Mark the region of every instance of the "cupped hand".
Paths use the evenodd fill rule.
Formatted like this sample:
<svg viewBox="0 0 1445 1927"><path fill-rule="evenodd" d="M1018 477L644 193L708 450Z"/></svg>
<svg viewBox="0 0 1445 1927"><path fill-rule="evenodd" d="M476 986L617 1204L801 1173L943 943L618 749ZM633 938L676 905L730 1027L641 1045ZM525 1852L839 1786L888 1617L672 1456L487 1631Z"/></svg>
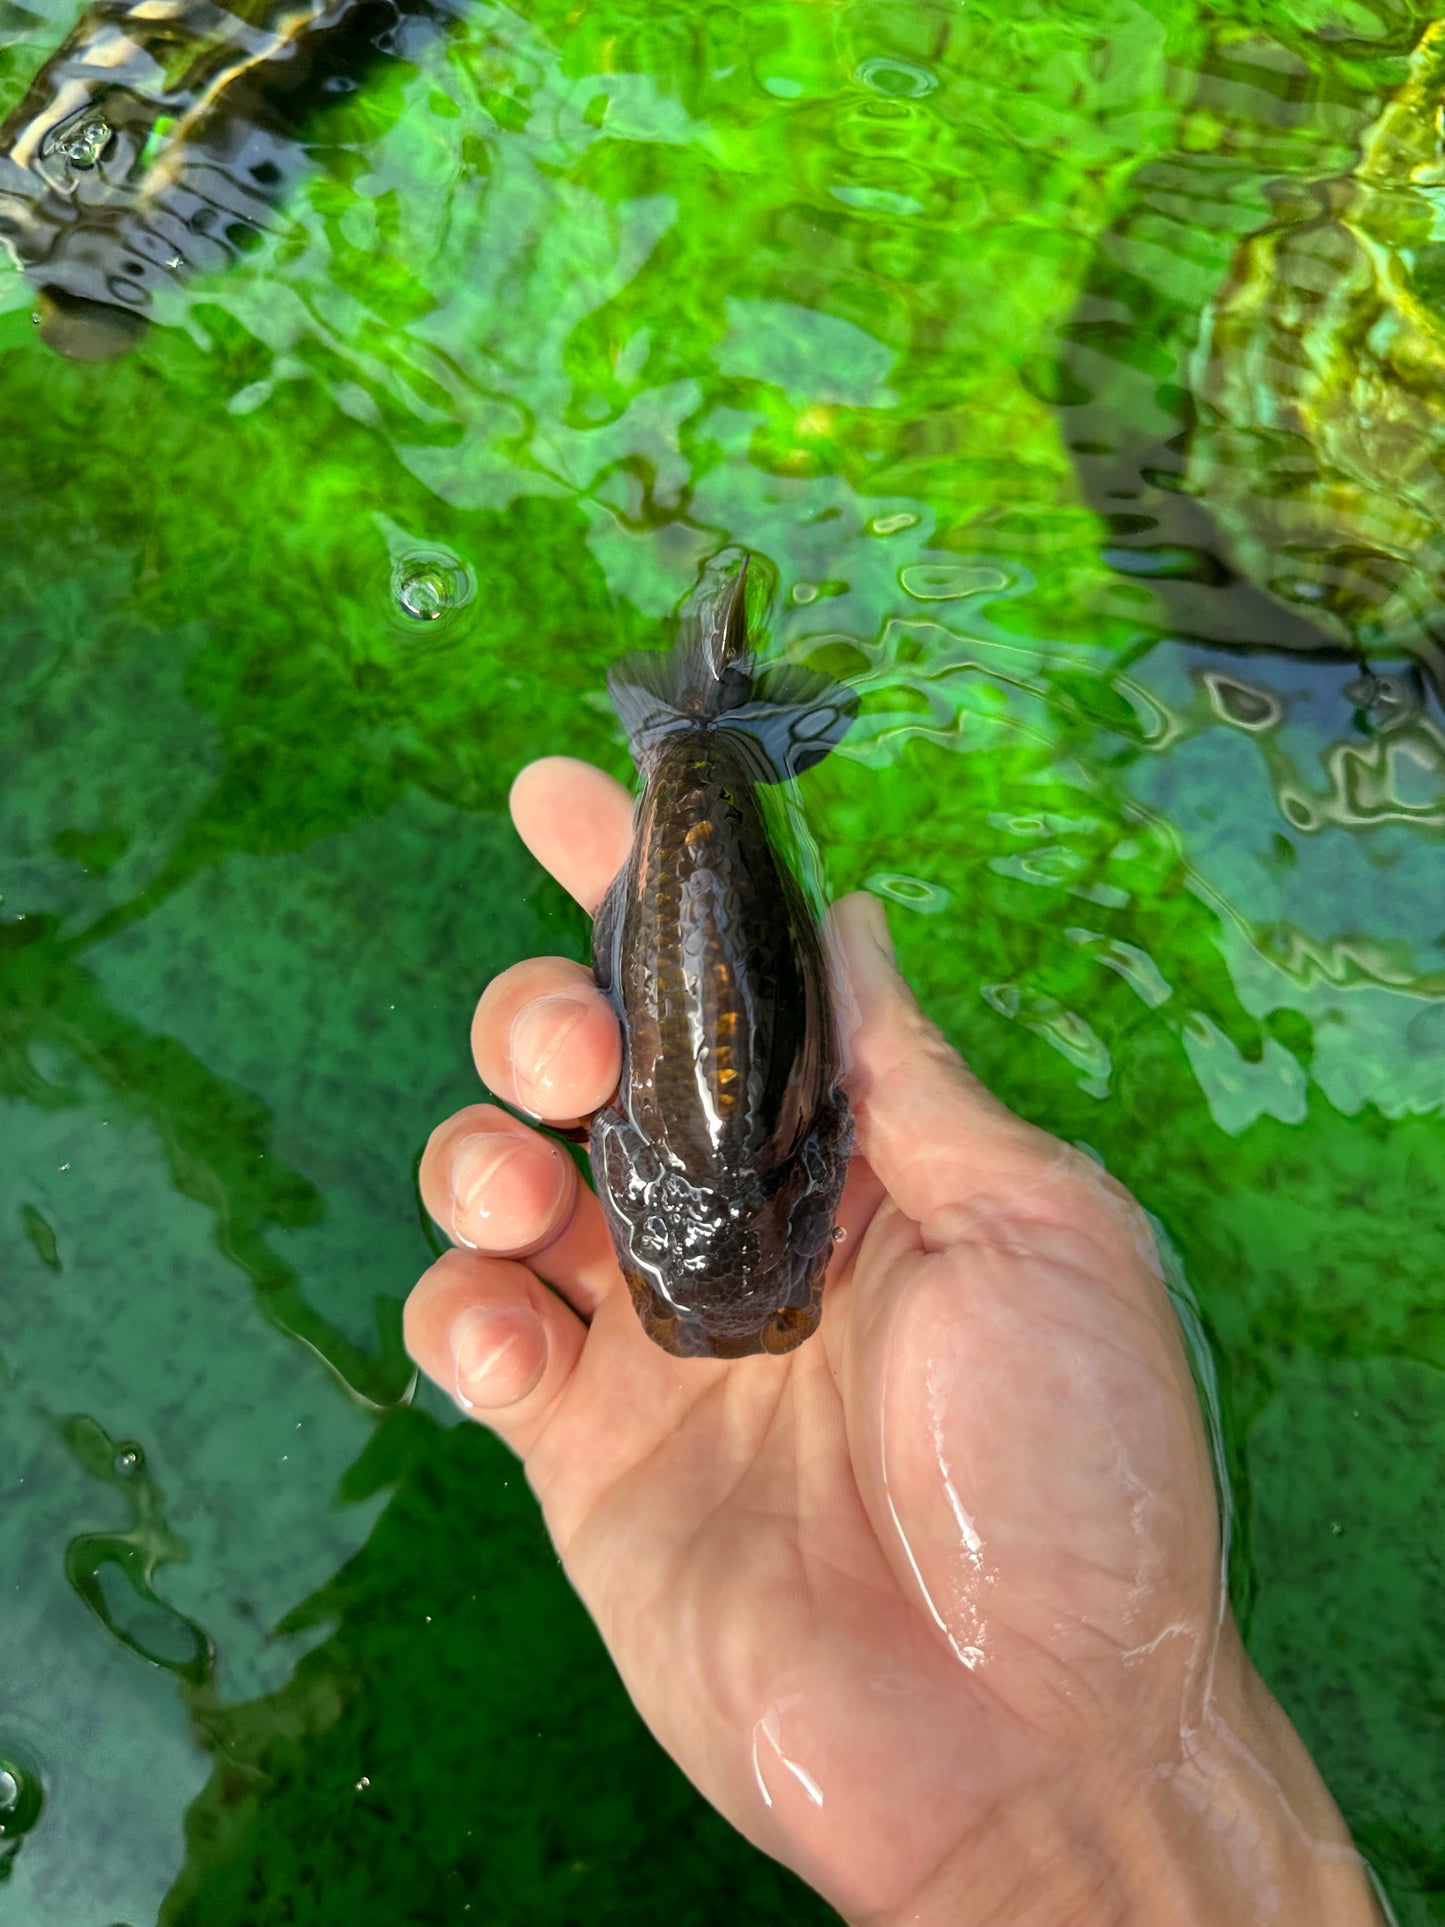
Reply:
<svg viewBox="0 0 1445 1927"><path fill-rule="evenodd" d="M1186 1357L1144 1214L1092 1161L1018 1118L985 1091L919 1009L896 968L880 906L858 895L838 904L831 922L858 1135L818 1334L789 1355L722 1362L671 1358L640 1330L598 1204L559 1145L495 1105L472 1105L436 1129L421 1166L426 1207L456 1246L425 1274L407 1305L407 1344L424 1371L520 1454L561 1557L649 1726L707 1797L752 1841L791 1866L853 1920L1017 1919L1023 1855L1074 1855L1069 1815L1135 1812L1139 1785L1177 1784L1191 1814L1212 1801L1209 1734L1246 1704L1267 1722L1223 1605L1214 1476ZM617 1023L586 969L545 957L508 970L482 996L471 1034L479 1074L495 1095L547 1123L576 1122L611 1095L621 1062ZM632 810L627 792L589 765L551 758L522 772L511 803L527 846L590 912L625 858Z"/></svg>

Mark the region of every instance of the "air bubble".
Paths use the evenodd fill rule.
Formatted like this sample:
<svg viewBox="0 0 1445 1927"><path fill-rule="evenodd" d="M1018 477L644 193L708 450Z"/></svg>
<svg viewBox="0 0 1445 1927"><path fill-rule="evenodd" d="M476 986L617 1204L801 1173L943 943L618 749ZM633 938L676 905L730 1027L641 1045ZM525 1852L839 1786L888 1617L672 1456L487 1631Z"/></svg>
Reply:
<svg viewBox="0 0 1445 1927"><path fill-rule="evenodd" d="M85 120L61 144L60 151L75 169L88 170L98 163L112 137L112 128L103 118Z"/></svg>
<svg viewBox="0 0 1445 1927"><path fill-rule="evenodd" d="M457 602L457 585L451 573L435 563L399 566L393 576L393 593L402 612L416 621L434 621Z"/></svg>
<svg viewBox="0 0 1445 1927"><path fill-rule="evenodd" d="M0 1883L6 1879L24 1836L30 1832L39 1818L44 1804L44 1789L38 1769L12 1744L0 1735Z"/></svg>
<svg viewBox="0 0 1445 1927"><path fill-rule="evenodd" d="M397 608L411 622L429 624L466 605L472 598L474 585L466 566L454 556L436 550L399 556L394 560L391 578L391 592Z"/></svg>
<svg viewBox="0 0 1445 1927"><path fill-rule="evenodd" d="M396 598L404 613L417 620L435 620L442 612L447 600L446 585L439 572L431 569L417 569L403 572L395 586Z"/></svg>
<svg viewBox="0 0 1445 1927"><path fill-rule="evenodd" d="M114 1471L120 1478L129 1479L144 1469L145 1459L143 1450L138 1444L126 1443L118 1446L112 1461Z"/></svg>

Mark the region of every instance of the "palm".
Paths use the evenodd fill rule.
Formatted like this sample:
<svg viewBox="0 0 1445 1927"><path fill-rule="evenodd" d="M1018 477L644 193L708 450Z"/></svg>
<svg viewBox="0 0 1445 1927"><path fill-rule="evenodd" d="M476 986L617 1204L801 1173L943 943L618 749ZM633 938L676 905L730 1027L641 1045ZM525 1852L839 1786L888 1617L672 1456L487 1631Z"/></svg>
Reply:
<svg viewBox="0 0 1445 1927"><path fill-rule="evenodd" d="M1063 1278L1053 1265L965 1249L920 1252L915 1228L885 1201L851 1264L830 1284L822 1340L761 1371L751 1362L680 1367L645 1341L621 1292L599 1312L566 1401L527 1461L564 1560L650 1726L737 1826L808 1874L812 1860L835 1881L851 1862L856 1895L907 1889L949 1844L1064 1740L1093 1740L1125 1662L1172 1624L1204 1643L1215 1602L1212 1574L1174 1556L1195 1535L1213 1495L1199 1461L1190 1399L1169 1397L1111 1432L1113 1443L1152 1470L1183 1456L1185 1478L1139 1521L1139 1497L1110 1477L1089 1490L1103 1441L1096 1414L1063 1410L1044 1355L1071 1326L1070 1303L1097 1322L1096 1280ZM1073 1354L1069 1373L1105 1392L1147 1381L1157 1361L1119 1351L1107 1329L1094 1352ZM1034 1331L1025 1314L993 1316L994 1293L1009 1287L1062 1320L1052 1336ZM989 1276L990 1315L959 1318L971 1263ZM966 1365L971 1396L958 1400L940 1380ZM973 1475L986 1466L997 1473L981 1495ZM956 1703L956 1719L939 1720L940 1695ZM1172 1576L1169 1586L1147 1584L1151 1567ZM850 1404L849 1380L869 1389Z"/></svg>
<svg viewBox="0 0 1445 1927"><path fill-rule="evenodd" d="M851 1910L870 1913L912 1893L955 1842L1063 1752L1098 1756L1144 1698L1174 1734L1214 1632L1219 1601L1211 1474L1188 1371L1139 1213L1091 1165L1013 1118L979 1091L855 931L850 968L858 1014L852 1083L861 1146L839 1215L848 1235L834 1262L820 1335L784 1358L681 1362L656 1349L638 1327L590 1195L521 1277L549 1329L549 1374L508 1413L487 1414L521 1451L563 1558L645 1718L702 1789L740 1828ZM427 1324L478 1284L458 1253L411 1320L412 1347L428 1361ZM507 1075L486 1040L501 1028L482 1001L477 1059L495 1089ZM598 895L616 859L603 849L578 894ZM536 1283L536 1272L591 1317L587 1328ZM455 1124L433 1139L430 1202ZM545 827L528 838L551 861Z"/></svg>

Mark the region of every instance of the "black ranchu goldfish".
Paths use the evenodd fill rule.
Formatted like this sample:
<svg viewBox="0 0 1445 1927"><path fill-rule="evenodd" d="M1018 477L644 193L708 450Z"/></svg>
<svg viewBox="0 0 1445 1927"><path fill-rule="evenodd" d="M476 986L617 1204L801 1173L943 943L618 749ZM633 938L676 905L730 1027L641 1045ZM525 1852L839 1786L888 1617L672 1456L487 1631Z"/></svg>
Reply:
<svg viewBox="0 0 1445 1927"><path fill-rule="evenodd" d="M822 939L801 887L773 845L760 792L818 762L853 720L854 699L826 677L790 667L756 672L746 630L746 561L730 578L711 577L670 655L634 654L614 665L608 684L643 779L630 854L599 909L593 935L593 968L621 1023L625 1051L618 1091L591 1122L590 1149L595 1182L638 1313L649 1336L674 1355L726 1357L791 1351L815 1330L852 1134Z"/></svg>

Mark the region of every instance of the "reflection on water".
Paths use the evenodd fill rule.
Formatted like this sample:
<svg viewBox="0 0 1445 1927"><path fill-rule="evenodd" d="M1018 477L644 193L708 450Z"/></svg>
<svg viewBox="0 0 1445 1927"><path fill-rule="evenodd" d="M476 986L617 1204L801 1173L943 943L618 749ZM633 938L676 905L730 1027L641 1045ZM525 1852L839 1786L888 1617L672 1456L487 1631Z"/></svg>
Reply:
<svg viewBox="0 0 1445 1927"><path fill-rule="evenodd" d="M1234 1519L1232 1585L1247 1633L1410 1922L1445 1868L1438 1744L1417 1685L1441 1629L1426 1557L1441 1501L1421 1473L1445 1442L1439 1273L1442 717L1426 654L1403 628L1344 634L1250 559L1259 469L1196 438L1225 391L1275 398L1287 235L1386 204L1357 171L1423 28L1388 0L1258 26L1258 8L1132 5L1024 16L997 0L734 8L476 4L444 34L411 35L308 119L303 90L285 104L288 157L251 251L185 261L131 355L96 368L65 363L36 338L25 278L0 279L0 606L6 682L0 801L0 1210L16 1292L0 1336L0 1571L0 1644L35 1661L0 1706L0 1759L44 1759L45 1809L7 1865L24 1927L98 1917L258 1927L257 1894L307 1920L667 1918L824 1918L824 1911L712 1821L637 1731L504 1456L414 1389L399 1337L400 1295L428 1257L410 1174L429 1126L471 1095L464 1028L484 979L530 950L584 952L583 920L534 871L503 816L515 769L548 750L627 765L602 686L615 654L648 643L705 556L740 542L778 567L769 649L854 682L864 713L844 749L805 780L833 883L886 895L907 968L980 1074L1019 1108L1099 1152L1168 1227L1214 1352ZM79 30L56 2L47 17L0 13L0 82L11 118ZM75 200L100 193L129 135L110 109ZM1199 371L1201 319L1267 381ZM1300 433L1314 462L1337 415L1315 401Z"/></svg>
<svg viewBox="0 0 1445 1927"><path fill-rule="evenodd" d="M434 648L445 642L451 647L469 639L475 647L476 576L465 560L447 548L415 542L384 516L377 517L391 552L390 593L394 607L417 642L416 628L427 624L426 647Z"/></svg>
<svg viewBox="0 0 1445 1927"><path fill-rule="evenodd" d="M85 1533L70 1540L65 1553L66 1574L72 1586L108 1632L133 1654L172 1671L196 1686L204 1684L214 1665L213 1645L203 1629L180 1614L158 1594L152 1581L159 1566L188 1559L189 1547L166 1525L160 1497L138 1445L111 1441L96 1421L81 1414L64 1425L66 1440L77 1460L93 1477L126 1487L134 1521L127 1532Z"/></svg>
<svg viewBox="0 0 1445 1927"><path fill-rule="evenodd" d="M61 352L83 360L106 360L134 345L161 294L198 272L222 268L258 244L306 169L305 119L335 94L351 90L368 67L438 15L424 3L404 12L379 0L312 0L298 8L267 0L240 0L233 6L96 5L88 10L0 127L0 236L41 294L41 334Z"/></svg>

